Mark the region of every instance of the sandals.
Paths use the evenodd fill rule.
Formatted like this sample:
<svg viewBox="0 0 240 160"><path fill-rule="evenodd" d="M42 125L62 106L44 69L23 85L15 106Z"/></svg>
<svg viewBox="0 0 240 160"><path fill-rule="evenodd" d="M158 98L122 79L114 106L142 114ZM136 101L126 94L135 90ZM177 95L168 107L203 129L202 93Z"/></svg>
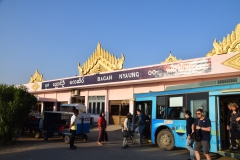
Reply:
<svg viewBox="0 0 240 160"><path fill-rule="evenodd" d="M101 143L98 141L97 140L98 145L102 145L102 143Z"/></svg>

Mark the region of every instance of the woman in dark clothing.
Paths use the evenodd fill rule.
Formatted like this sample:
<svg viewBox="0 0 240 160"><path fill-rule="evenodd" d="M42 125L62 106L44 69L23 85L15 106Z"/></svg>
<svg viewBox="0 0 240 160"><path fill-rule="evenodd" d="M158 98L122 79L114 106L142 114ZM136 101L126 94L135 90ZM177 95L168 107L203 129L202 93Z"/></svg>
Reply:
<svg viewBox="0 0 240 160"><path fill-rule="evenodd" d="M102 143L100 142L104 141L105 131L106 127L106 123L104 111L103 113L102 111L98 120L98 129L99 127L98 141L97 140L98 145L102 145Z"/></svg>
<svg viewBox="0 0 240 160"><path fill-rule="evenodd" d="M237 133L239 137L240 133L238 120L239 121L240 119L240 114L238 110L238 105L236 103L232 103L231 106L232 111L230 119L230 124L231 140L232 147L230 151L231 152L237 152L236 141L236 136L235 134Z"/></svg>
<svg viewBox="0 0 240 160"><path fill-rule="evenodd" d="M226 129L228 130L229 144L230 144L229 148L232 148L231 143L231 138L230 125L230 120L232 112L232 108L231 107L232 103L228 103L228 109L227 122L227 128Z"/></svg>

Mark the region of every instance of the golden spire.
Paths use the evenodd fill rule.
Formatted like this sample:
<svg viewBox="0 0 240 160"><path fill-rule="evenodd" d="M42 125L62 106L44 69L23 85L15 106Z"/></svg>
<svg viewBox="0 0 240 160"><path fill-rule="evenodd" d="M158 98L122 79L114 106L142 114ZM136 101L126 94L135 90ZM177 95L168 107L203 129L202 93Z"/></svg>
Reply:
<svg viewBox="0 0 240 160"><path fill-rule="evenodd" d="M228 34L227 37L224 37L222 42L217 42L216 38L213 43L214 48L206 55L207 57L216 55L227 54L233 52L237 52L237 50L240 54L240 23L236 26L235 31L232 31L232 35Z"/></svg>
<svg viewBox="0 0 240 160"><path fill-rule="evenodd" d="M79 62L78 64L78 68L79 74L80 76L97 73L102 72L112 71L117 70L123 69L123 64L125 60L124 54L123 53L121 59L118 58L112 54L111 54L106 50L102 48L99 42L98 41L97 47L95 50L85 63L81 66Z"/></svg>
<svg viewBox="0 0 240 160"><path fill-rule="evenodd" d="M169 63L174 62L181 61L181 59L177 59L176 57L172 55L171 51L170 50L170 54L168 58L166 58L164 62L161 62L161 64L165 63Z"/></svg>
<svg viewBox="0 0 240 160"><path fill-rule="evenodd" d="M29 83L41 82L44 81L43 77L44 76L37 71L39 70L36 70L33 76L31 75Z"/></svg>

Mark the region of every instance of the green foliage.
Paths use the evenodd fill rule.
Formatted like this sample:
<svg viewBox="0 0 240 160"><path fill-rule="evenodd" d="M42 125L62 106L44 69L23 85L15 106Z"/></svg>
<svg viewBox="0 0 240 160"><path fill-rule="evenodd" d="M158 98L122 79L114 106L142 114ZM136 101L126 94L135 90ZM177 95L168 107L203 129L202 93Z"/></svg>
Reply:
<svg viewBox="0 0 240 160"><path fill-rule="evenodd" d="M37 103L37 98L33 95L28 92L26 87L21 85L19 86L12 85L0 84L0 144L4 144L13 141L14 137L15 134L22 125L24 121L30 112L31 111L31 107Z"/></svg>

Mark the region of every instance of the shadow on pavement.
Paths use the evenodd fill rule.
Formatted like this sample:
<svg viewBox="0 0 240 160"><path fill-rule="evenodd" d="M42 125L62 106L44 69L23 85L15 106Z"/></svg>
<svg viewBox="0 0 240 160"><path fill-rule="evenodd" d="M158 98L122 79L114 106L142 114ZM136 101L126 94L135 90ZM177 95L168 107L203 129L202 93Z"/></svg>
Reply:
<svg viewBox="0 0 240 160"><path fill-rule="evenodd" d="M138 144L129 144L130 147L127 149L122 149L122 134L121 130L111 130L107 131L109 140L109 142L103 142L103 146L97 145L98 129L94 128L88 134L88 142L83 142L76 139L75 145L78 146L77 150L70 150L69 144L65 144L63 140L58 136L51 138L47 141L45 141L42 139L37 139L33 138L31 134L27 134L19 138L15 145L7 146L0 146L0 160L7 160L11 159L18 160L49 160L47 159L56 160L64 160L69 159L73 160L82 159L87 159L93 160L97 159L108 160L120 160L124 159L126 160L131 159L144 160L148 159L155 160L160 160L158 159L166 160L187 159L189 158L189 154L188 150L181 148L177 148L172 151L166 151L162 150L156 145L150 143L144 144L144 147L139 147ZM211 154L212 159L230 160L230 158L225 159L225 158L215 154ZM203 154L200 155L203 159L205 158Z"/></svg>

